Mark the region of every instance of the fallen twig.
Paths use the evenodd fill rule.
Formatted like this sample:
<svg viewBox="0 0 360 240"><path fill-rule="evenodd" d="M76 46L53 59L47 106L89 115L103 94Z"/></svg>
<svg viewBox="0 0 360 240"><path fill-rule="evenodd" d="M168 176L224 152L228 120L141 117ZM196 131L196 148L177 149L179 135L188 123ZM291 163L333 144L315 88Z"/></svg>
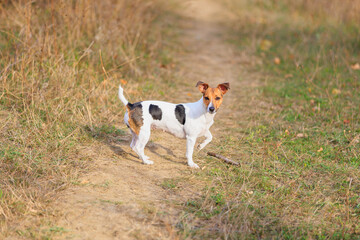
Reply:
<svg viewBox="0 0 360 240"><path fill-rule="evenodd" d="M207 154L214 157L218 158L229 164L238 165L239 165L239 163L225 157L219 154L214 153L212 152L208 152Z"/></svg>

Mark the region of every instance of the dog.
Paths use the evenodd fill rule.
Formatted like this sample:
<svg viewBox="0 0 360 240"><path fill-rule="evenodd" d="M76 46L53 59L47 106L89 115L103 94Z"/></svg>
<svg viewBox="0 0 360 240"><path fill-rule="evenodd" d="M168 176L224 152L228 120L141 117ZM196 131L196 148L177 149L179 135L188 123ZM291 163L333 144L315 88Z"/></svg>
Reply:
<svg viewBox="0 0 360 240"><path fill-rule="evenodd" d="M224 94L230 89L229 83L223 83L214 88L209 87L209 84L200 81L195 85L203 95L199 101L190 103L177 104L161 101L152 101L152 100L133 103L128 102L124 96L123 89L120 84L118 94L121 101L125 106L127 110L124 116L124 121L132 135L132 140L130 146L138 155L144 164L154 164L144 153L144 149L150 137L151 129L154 128L164 130L180 138L186 138L186 155L188 165L193 168L199 168L199 166L193 162L193 152L197 137L205 136L205 140L199 145L199 150L203 149L206 145L212 141L212 135L208 129L214 124L214 118L222 103Z"/></svg>

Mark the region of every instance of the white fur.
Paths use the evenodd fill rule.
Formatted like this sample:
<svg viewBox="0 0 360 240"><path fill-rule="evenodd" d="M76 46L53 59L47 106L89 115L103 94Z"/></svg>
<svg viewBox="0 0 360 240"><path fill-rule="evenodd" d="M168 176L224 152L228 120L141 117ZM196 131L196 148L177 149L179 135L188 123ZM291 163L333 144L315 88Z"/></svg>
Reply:
<svg viewBox="0 0 360 240"><path fill-rule="evenodd" d="M125 106L129 103L128 102L124 96L123 93L123 87L122 89L121 85L119 85L119 89L118 94L119 98Z"/></svg>
<svg viewBox="0 0 360 240"><path fill-rule="evenodd" d="M191 103L184 103L185 112L186 118L184 126L176 119L175 110L176 104L160 101L145 101L141 102L142 106L143 120L143 125L141 128L138 136L131 130L133 138L130 146L139 156L142 160L144 164L154 164L144 153L144 148L150 137L150 133L151 127L153 127L164 130L180 138L186 138L187 145L186 155L189 167L198 168L200 167L193 162L193 152L197 137L206 136L204 142L199 145L199 150L203 149L212 139L212 135L209 130L213 123L213 120L216 113L210 113L209 108L204 103L202 97L199 101ZM162 110L162 120L154 120L149 112L150 103L156 105ZM119 85L119 97L125 106L128 102L123 95L123 89ZM128 119L128 114L126 111L124 118L125 123L129 126Z"/></svg>

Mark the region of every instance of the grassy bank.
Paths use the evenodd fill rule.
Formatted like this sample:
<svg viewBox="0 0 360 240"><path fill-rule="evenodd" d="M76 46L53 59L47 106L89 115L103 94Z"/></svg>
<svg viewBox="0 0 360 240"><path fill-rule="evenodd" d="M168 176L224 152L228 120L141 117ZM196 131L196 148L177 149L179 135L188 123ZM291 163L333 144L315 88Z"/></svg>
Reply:
<svg viewBox="0 0 360 240"><path fill-rule="evenodd" d="M227 1L226 3L238 18L230 27L234 33L229 36L229 42L238 48L239 54L245 52L249 57L248 69L259 86L260 94L256 95L254 101L248 99L258 111L251 114L241 114L247 119L239 119L216 143L215 149L219 152L237 159L241 158L241 167L234 167L208 160L207 168L198 175L208 181L208 186L204 189L202 197L184 202L185 214L179 225L184 235L192 238L217 237L228 239L250 238L303 239L357 239L360 235L360 183L359 179L360 133L360 69L360 34L358 9L360 4L350 1L317 1L313 3L309 1L299 1L295 4L291 1ZM244 112L243 104L233 110Z"/></svg>
<svg viewBox="0 0 360 240"><path fill-rule="evenodd" d="M83 0L69 4L62 1L7 1L0 3L0 63L1 69L0 80L0 229L3 234L13 230L12 225L29 216L41 217L47 215L51 210L46 208L47 201L58 191L66 187L70 182L75 181L79 173L86 170L91 161L89 154L82 149L83 144L93 141L93 136L107 134L122 135L113 125L122 119L123 109L117 98L117 87L120 82L125 86L129 81L128 98L145 93L150 96L158 93L153 91L154 84L159 80L163 85L168 83L169 73L167 66L171 61L161 36L168 27L165 23L159 20L166 12L166 4L159 1L89 1Z"/></svg>

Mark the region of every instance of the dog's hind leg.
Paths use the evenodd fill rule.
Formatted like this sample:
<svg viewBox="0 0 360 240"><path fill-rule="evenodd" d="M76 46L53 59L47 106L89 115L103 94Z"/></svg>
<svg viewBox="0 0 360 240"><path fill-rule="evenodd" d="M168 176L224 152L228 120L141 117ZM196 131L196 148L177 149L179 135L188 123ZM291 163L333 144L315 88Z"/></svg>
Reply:
<svg viewBox="0 0 360 240"><path fill-rule="evenodd" d="M130 146L136 153L136 151L134 147L135 146L138 139L138 137L136 133L130 128L129 120L129 116L127 111L124 116L124 121L125 123L128 127L132 135L132 140Z"/></svg>
<svg viewBox="0 0 360 240"><path fill-rule="evenodd" d="M145 147L150 137L150 126L142 126L142 127L137 138L137 139L136 143L134 147L139 156L142 160L144 164L149 164L147 165L153 164L153 161L150 161L148 156L145 155L144 150Z"/></svg>
<svg viewBox="0 0 360 240"><path fill-rule="evenodd" d="M131 130L132 138L132 140L130 146L135 152L135 148L134 148L138 139L138 136Z"/></svg>

